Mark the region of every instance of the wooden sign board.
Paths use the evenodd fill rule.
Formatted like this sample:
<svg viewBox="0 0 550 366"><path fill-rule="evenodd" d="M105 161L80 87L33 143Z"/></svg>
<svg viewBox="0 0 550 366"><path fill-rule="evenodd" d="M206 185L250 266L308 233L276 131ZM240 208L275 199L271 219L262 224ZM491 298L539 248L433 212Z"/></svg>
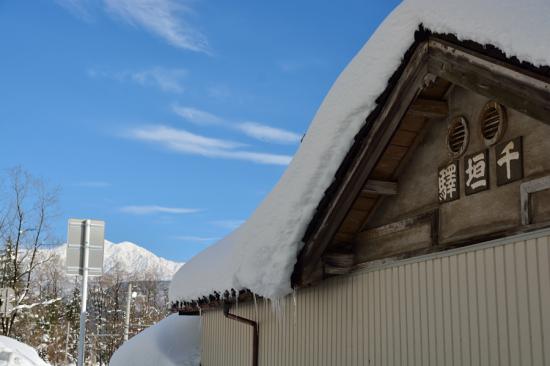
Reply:
<svg viewBox="0 0 550 366"><path fill-rule="evenodd" d="M459 198L460 193L459 188L459 163L457 159L449 164L442 167L438 169L438 195L440 203L453 201Z"/></svg>
<svg viewBox="0 0 550 366"><path fill-rule="evenodd" d="M523 178L523 161L522 138L521 136L512 140L498 144L495 148L496 169L497 185L500 186L519 180Z"/></svg>
<svg viewBox="0 0 550 366"><path fill-rule="evenodd" d="M489 175L489 158L488 149L477 153L466 156L464 160L464 176L465 194L469 195L487 190L490 186Z"/></svg>

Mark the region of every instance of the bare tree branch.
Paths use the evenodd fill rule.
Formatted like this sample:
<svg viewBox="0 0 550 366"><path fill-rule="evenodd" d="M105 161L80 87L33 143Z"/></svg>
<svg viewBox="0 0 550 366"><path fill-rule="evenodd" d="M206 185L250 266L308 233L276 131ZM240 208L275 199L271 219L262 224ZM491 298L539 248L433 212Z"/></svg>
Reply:
<svg viewBox="0 0 550 366"><path fill-rule="evenodd" d="M2 190L0 213L0 243L3 247L2 256L2 286L10 287L14 290L16 307L9 317L4 317L1 321L3 334L11 335L15 322L19 315L18 307L24 303L28 297L32 286L33 274L37 267L45 262L47 258L38 259L38 253L49 234L48 222L55 207L57 199L57 190L49 190L41 180L34 177L20 167L14 167L7 175L7 189Z"/></svg>

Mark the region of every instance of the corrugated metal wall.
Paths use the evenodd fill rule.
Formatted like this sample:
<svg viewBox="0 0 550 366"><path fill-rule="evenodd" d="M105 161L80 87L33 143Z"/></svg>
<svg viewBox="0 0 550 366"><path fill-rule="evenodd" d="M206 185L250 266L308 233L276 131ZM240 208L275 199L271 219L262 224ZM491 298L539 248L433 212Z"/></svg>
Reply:
<svg viewBox="0 0 550 366"><path fill-rule="evenodd" d="M449 254L429 257L333 279L315 288L300 291L282 300L279 306L268 302L259 302L257 308L252 304L242 304L231 310L237 314L260 322L260 365L309 365L313 366L350 365L550 365L550 241L548 235L499 245L479 246ZM221 311L203 312L202 366L251 365L251 330L247 326L224 318Z"/></svg>

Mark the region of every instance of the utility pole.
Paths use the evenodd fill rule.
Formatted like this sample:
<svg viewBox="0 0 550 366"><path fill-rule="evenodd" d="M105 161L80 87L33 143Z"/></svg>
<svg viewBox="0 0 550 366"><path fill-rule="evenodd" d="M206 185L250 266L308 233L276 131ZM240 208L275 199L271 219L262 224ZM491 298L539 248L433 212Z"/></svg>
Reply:
<svg viewBox="0 0 550 366"><path fill-rule="evenodd" d="M128 286L127 299L126 310L125 319L124 338L124 342L128 341L129 336L129 332L130 314L131 309L132 291L132 285L129 281Z"/></svg>
<svg viewBox="0 0 550 366"><path fill-rule="evenodd" d="M82 296L80 318L79 343L78 344L78 366L83 366L85 357L85 346L86 324L86 319L87 315L86 313L88 289L88 276L89 256L90 238L91 220L87 219L85 222L85 229L84 234L85 240L84 244L83 265L82 271L83 275L82 280Z"/></svg>
<svg viewBox="0 0 550 366"><path fill-rule="evenodd" d="M66 363L69 364L69 341L70 327L70 323L71 322L67 321L67 329L66 338L65 347Z"/></svg>
<svg viewBox="0 0 550 366"><path fill-rule="evenodd" d="M86 219L69 219L68 224L67 242L66 263L66 270L68 275L82 275L82 281L81 302L79 332L77 366L84 366L85 356L86 328L87 308L88 286L88 276L99 276L103 273L104 239L105 224L103 221Z"/></svg>

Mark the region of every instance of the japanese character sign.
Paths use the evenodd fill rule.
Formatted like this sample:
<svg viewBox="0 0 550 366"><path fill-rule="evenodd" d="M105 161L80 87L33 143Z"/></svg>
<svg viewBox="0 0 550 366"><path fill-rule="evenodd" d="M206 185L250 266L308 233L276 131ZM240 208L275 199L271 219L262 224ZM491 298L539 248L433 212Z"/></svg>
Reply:
<svg viewBox="0 0 550 366"><path fill-rule="evenodd" d="M497 145L495 149L496 161L497 184L499 186L510 183L523 178L523 163L522 140L521 136L514 139Z"/></svg>
<svg viewBox="0 0 550 366"><path fill-rule="evenodd" d="M453 162L439 169L438 174L438 190L439 202L447 202L455 200L459 198L459 166L458 161L453 161Z"/></svg>
<svg viewBox="0 0 550 366"><path fill-rule="evenodd" d="M487 150L464 157L464 166L465 194L469 195L489 189L489 168L488 152Z"/></svg>

